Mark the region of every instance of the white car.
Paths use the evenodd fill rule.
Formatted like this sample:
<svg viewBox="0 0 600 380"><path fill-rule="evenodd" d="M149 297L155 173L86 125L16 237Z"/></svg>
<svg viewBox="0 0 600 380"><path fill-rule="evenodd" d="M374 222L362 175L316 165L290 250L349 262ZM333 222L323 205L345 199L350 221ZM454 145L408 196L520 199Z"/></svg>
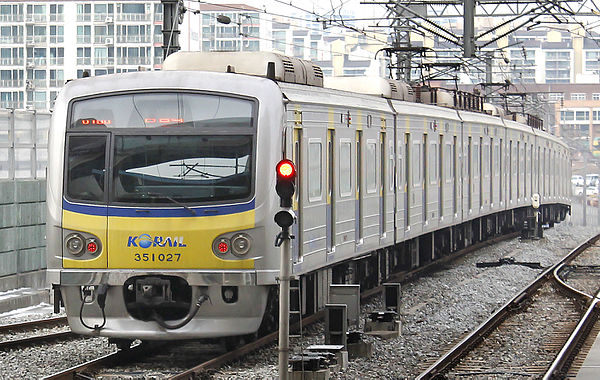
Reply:
<svg viewBox="0 0 600 380"><path fill-rule="evenodd" d="M598 194L598 187L596 186L588 186L586 189L586 196L597 196Z"/></svg>
<svg viewBox="0 0 600 380"><path fill-rule="evenodd" d="M587 174L585 178L585 181L586 185L591 186L596 186L598 185L598 181L600 177L600 175L598 174Z"/></svg>
<svg viewBox="0 0 600 380"><path fill-rule="evenodd" d="M584 184L584 177L580 175L573 175L571 179L572 185L577 186L583 186Z"/></svg>

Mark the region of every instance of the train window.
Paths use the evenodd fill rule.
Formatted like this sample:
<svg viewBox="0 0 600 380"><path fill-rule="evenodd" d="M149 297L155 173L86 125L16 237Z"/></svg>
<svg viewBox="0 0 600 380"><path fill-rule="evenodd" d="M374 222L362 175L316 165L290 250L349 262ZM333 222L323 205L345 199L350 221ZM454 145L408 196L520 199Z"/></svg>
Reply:
<svg viewBox="0 0 600 380"><path fill-rule="evenodd" d="M106 165L106 144L107 136L87 136L69 136L67 144L67 179L66 194L69 199L88 201L104 201L104 196Z"/></svg>
<svg viewBox="0 0 600 380"><path fill-rule="evenodd" d="M376 174L377 170L376 161L376 144L373 140L369 140L366 145L366 189L367 193L373 193L377 191L377 178Z"/></svg>
<svg viewBox="0 0 600 380"><path fill-rule="evenodd" d="M351 142L347 141L340 141L340 153L339 166L340 174L339 172L340 184L340 196L348 196L352 194L351 169L351 153L352 151Z"/></svg>
<svg viewBox="0 0 600 380"><path fill-rule="evenodd" d="M144 136L129 135L114 137L113 200L117 202L142 203L212 202L248 198L251 194L253 136L235 135L150 135Z"/></svg>
<svg viewBox="0 0 600 380"><path fill-rule="evenodd" d="M216 95L192 93L164 92L154 93L134 93L105 96L74 101L71 107L71 128L92 127L125 128L184 127L202 128L211 127L253 127L254 102L250 100Z"/></svg>
<svg viewBox="0 0 600 380"><path fill-rule="evenodd" d="M432 184L436 182L438 174L438 162L437 155L438 151L435 143L432 143L430 147L429 148L429 180Z"/></svg>
<svg viewBox="0 0 600 380"><path fill-rule="evenodd" d="M469 136L468 139L467 163L467 174L468 184L467 191L468 203L468 207L469 211L472 210L472 194L474 191L472 184L472 181L474 174L472 167L472 153L473 149L472 142L472 136Z"/></svg>
<svg viewBox="0 0 600 380"><path fill-rule="evenodd" d="M412 183L414 187L421 186L421 161L422 156L421 151L421 144L417 142L413 143L412 156L412 161L413 165L412 170L413 177L412 178Z"/></svg>
<svg viewBox="0 0 600 380"><path fill-rule="evenodd" d="M392 191L394 190L394 183L395 185L394 176L395 167L394 164L394 156L393 151L394 153L393 141L390 141L389 146L389 155L388 174L389 172L388 178L389 190ZM399 153L398 180L400 184L401 181L401 175L402 161L401 156Z"/></svg>
<svg viewBox="0 0 600 380"><path fill-rule="evenodd" d="M321 142L309 141L308 164L308 186L309 200L312 201L320 200L322 192L322 146Z"/></svg>
<svg viewBox="0 0 600 380"><path fill-rule="evenodd" d="M445 182L448 183L451 181L452 177L452 145L448 143L445 146L444 159L443 161L445 166L444 171L444 176L446 180ZM470 161L469 159L469 163L470 165Z"/></svg>

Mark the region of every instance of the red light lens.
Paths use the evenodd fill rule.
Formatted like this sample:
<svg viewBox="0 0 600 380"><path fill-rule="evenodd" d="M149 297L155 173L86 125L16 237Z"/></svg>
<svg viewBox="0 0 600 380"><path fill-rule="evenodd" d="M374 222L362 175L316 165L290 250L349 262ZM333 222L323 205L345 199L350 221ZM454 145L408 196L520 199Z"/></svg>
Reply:
<svg viewBox="0 0 600 380"><path fill-rule="evenodd" d="M220 242L218 245L218 250L222 253L226 253L229 249L228 244L224 242Z"/></svg>
<svg viewBox="0 0 600 380"><path fill-rule="evenodd" d="M280 176L286 178L294 177L295 175L295 168L292 162L288 160L284 160L280 161L277 167L277 171L279 175Z"/></svg>
<svg viewBox="0 0 600 380"><path fill-rule="evenodd" d="M89 242L87 245L87 251L91 253L95 253L97 251L98 247L96 243L94 242Z"/></svg>

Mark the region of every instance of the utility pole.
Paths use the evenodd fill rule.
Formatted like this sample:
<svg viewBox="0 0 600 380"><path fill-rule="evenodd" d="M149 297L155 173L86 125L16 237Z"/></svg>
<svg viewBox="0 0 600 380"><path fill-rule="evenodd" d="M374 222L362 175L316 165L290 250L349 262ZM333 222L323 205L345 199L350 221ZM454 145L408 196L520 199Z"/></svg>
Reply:
<svg viewBox="0 0 600 380"><path fill-rule="evenodd" d="M463 45L463 57L468 58L475 57L474 28L475 4L475 0L464 0L464 13L463 20L464 24ZM491 83L491 80L487 81Z"/></svg>
<svg viewBox="0 0 600 380"><path fill-rule="evenodd" d="M163 26L162 30L163 38L163 59L180 49L179 42L179 36L180 32L178 28L183 19L183 16L186 10L182 0L160 0L163 7Z"/></svg>

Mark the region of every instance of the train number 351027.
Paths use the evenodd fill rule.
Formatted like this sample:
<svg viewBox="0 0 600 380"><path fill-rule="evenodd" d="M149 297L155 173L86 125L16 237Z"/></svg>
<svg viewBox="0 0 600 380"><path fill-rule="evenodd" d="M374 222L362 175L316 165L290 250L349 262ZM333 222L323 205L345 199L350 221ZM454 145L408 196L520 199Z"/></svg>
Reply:
<svg viewBox="0 0 600 380"><path fill-rule="evenodd" d="M179 262L181 255L180 253L170 254L172 253L167 254L143 253L144 254L136 253L135 252L134 257L134 261L140 261L149 262L147 261L156 262Z"/></svg>

